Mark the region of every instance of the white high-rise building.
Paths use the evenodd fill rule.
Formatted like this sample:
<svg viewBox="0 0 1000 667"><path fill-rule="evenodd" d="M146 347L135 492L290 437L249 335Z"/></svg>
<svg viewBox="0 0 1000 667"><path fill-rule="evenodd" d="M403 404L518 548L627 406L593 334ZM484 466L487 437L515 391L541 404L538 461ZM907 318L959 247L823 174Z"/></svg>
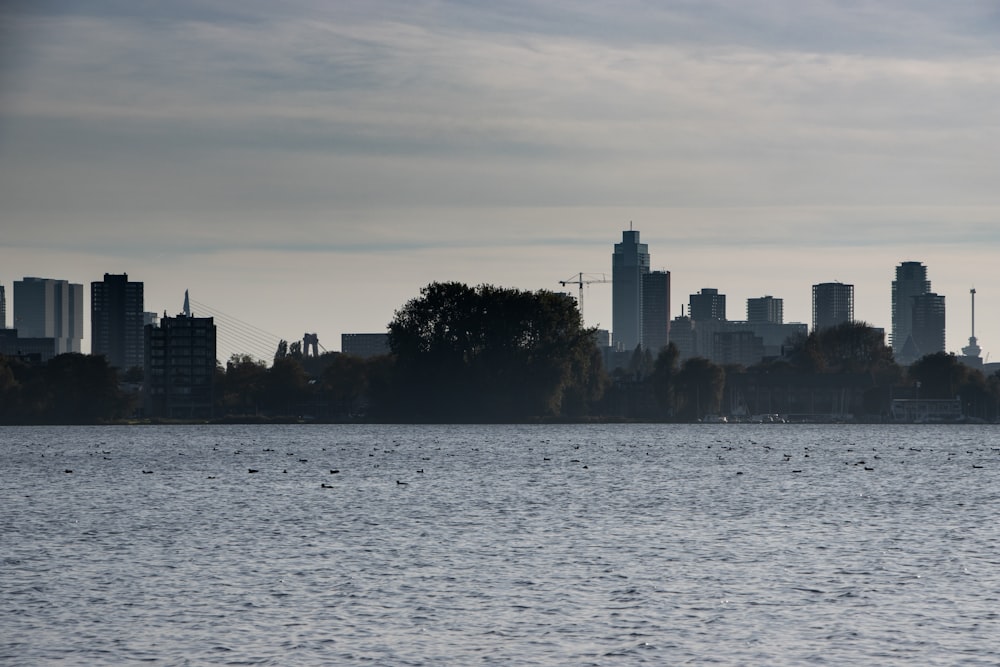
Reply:
<svg viewBox="0 0 1000 667"><path fill-rule="evenodd" d="M13 329L17 329L19 338L55 338L55 354L80 352L83 338L83 286L63 280L32 277L27 277L14 283Z"/></svg>
<svg viewBox="0 0 1000 667"><path fill-rule="evenodd" d="M639 242L639 232L631 229L623 232L622 243L615 243L612 261L612 333L614 345L626 351L633 349L642 342L643 322L643 276L649 273L650 261L647 245Z"/></svg>

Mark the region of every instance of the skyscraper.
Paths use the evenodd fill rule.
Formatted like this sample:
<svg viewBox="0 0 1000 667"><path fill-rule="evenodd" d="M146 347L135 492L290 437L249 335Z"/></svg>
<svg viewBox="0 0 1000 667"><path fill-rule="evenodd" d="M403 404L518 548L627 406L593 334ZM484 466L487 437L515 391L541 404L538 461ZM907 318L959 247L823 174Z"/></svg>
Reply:
<svg viewBox="0 0 1000 667"><path fill-rule="evenodd" d="M6 329L6 298L5 287L2 285L0 285L0 329Z"/></svg>
<svg viewBox="0 0 1000 667"><path fill-rule="evenodd" d="M757 298L747 298L747 322L753 324L783 324L783 300L779 298L775 298L771 296L765 296Z"/></svg>
<svg viewBox="0 0 1000 667"><path fill-rule="evenodd" d="M912 312L912 329L910 334L920 356L941 352L945 352L945 296L933 293L919 294L913 297Z"/></svg>
<svg viewBox="0 0 1000 667"><path fill-rule="evenodd" d="M102 282L91 282L91 346L92 354L105 356L110 365L121 370L144 366L144 284L140 282L129 282L127 274L106 274Z"/></svg>
<svg viewBox="0 0 1000 667"><path fill-rule="evenodd" d="M641 342L644 348L650 350L654 356L669 343L669 328L671 304L670 297L670 273L666 271L653 271L642 276L642 331Z"/></svg>
<svg viewBox="0 0 1000 667"><path fill-rule="evenodd" d="M698 294L689 295L689 317L696 322L717 320L722 321L726 320L726 296L719 293L717 289L711 288L702 288Z"/></svg>
<svg viewBox="0 0 1000 667"><path fill-rule="evenodd" d="M25 277L22 281L14 281L14 317L13 328L17 329L19 337L30 338L52 338L56 340L56 354L81 352L83 321L83 286L62 280L31 277Z"/></svg>
<svg viewBox="0 0 1000 667"><path fill-rule="evenodd" d="M914 261L907 261L897 265L895 272L896 278L892 283L892 330L890 340L890 344L897 356L901 354L912 331L913 325L913 305L915 297L929 293L931 289L931 284L927 277L927 269L922 263Z"/></svg>
<svg viewBox="0 0 1000 667"><path fill-rule="evenodd" d="M835 282L816 284L812 286L812 308L813 316L812 321L813 331L816 331L848 322L854 322L854 285Z"/></svg>
<svg viewBox="0 0 1000 667"><path fill-rule="evenodd" d="M642 276L649 273L650 262L647 245L639 242L639 231L629 230L623 231L622 242L615 244L612 260L612 303L613 315L612 320L614 344L626 350L631 350L641 343L642 329Z"/></svg>

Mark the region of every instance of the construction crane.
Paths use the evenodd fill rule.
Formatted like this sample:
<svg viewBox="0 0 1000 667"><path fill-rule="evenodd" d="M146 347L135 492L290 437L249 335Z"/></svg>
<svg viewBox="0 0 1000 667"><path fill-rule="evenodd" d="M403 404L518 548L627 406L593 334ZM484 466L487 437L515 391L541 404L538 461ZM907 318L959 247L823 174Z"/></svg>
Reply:
<svg viewBox="0 0 1000 667"><path fill-rule="evenodd" d="M600 283L608 283L613 282L602 273L586 273L580 272L570 279L559 281L559 284L564 287L568 285L576 285L578 288L578 308L582 318L584 313L583 308L584 285Z"/></svg>

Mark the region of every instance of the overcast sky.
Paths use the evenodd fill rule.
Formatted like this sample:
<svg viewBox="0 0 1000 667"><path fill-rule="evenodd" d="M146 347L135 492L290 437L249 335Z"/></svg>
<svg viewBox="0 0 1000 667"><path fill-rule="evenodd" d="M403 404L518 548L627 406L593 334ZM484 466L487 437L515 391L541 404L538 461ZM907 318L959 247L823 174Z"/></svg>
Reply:
<svg viewBox="0 0 1000 667"><path fill-rule="evenodd" d="M890 287L896 264L910 259L926 263L933 290L947 296L949 351L965 346L970 332L969 288L977 287L977 333L984 350L1000 358L1000 7L994 1L858 0L483 2L468 0L264 1L8 0L0 5L0 285L32 274L88 284L110 271L145 282L147 310L178 312L186 288L197 301L288 340L315 331L326 349L340 349L340 333L384 331L395 310L435 279L549 290L579 272L611 274L611 249L631 222L649 245L653 268L672 271L674 315L700 287L714 287L727 295L729 319L745 318L745 298L768 294L785 299L785 321L811 321L811 284L832 281L855 284L857 318L891 330ZM584 293L587 324L611 327L611 285L593 284Z"/></svg>

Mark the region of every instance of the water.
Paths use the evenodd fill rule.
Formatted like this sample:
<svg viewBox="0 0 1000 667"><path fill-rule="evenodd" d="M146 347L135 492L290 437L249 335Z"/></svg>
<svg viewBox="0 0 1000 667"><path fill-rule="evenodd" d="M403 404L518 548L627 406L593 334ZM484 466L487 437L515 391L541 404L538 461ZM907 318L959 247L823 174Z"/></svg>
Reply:
<svg viewBox="0 0 1000 667"><path fill-rule="evenodd" d="M624 665L643 664L994 665L1000 663L1000 432L991 427L749 426L600 425L596 426L247 426L0 428L0 601L0 664L329 665Z"/></svg>

